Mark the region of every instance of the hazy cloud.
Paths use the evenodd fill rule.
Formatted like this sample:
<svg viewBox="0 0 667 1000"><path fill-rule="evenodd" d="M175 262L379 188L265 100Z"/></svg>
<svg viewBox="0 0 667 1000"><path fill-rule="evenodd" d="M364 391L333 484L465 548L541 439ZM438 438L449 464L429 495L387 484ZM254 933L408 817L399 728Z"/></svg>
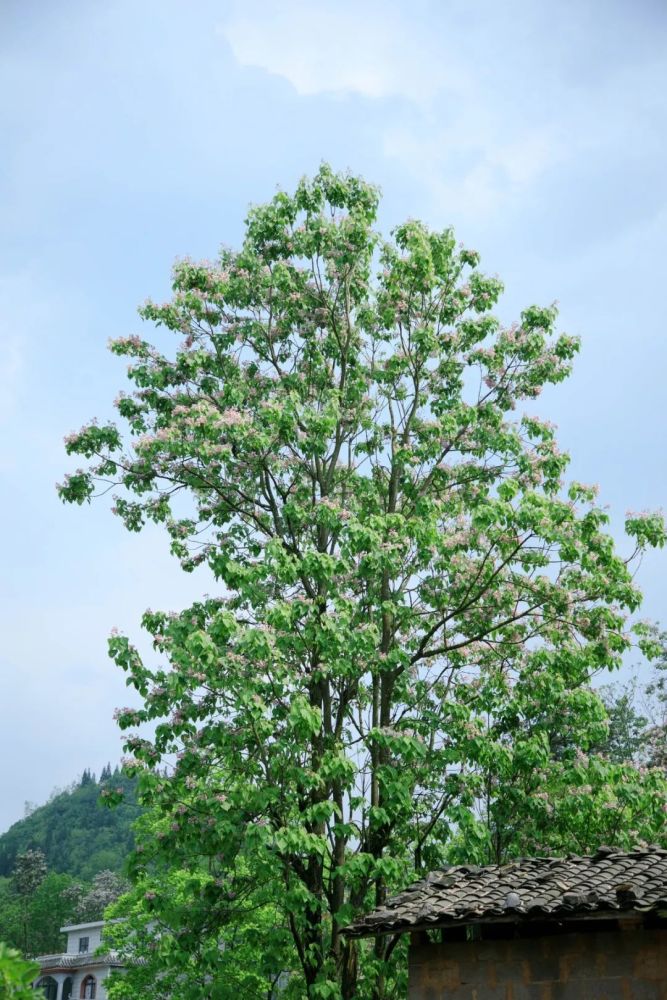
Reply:
<svg viewBox="0 0 667 1000"><path fill-rule="evenodd" d="M472 78L450 51L443 52L439 40L431 36L428 23L415 18L414 13L394 3L335 1L313 3L308 0L294 0L272 5L252 0L234 4L219 26L219 31L229 44L236 59L241 65L259 68L286 79L300 95L309 96L328 93L353 94L372 99L400 97L419 103L432 99L443 89L461 91Z"/></svg>

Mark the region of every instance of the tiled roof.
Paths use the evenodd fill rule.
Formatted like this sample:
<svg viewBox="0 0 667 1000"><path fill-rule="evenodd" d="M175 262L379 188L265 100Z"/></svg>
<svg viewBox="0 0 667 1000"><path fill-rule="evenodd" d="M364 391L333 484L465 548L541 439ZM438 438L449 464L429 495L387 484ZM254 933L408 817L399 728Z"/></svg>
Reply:
<svg viewBox="0 0 667 1000"><path fill-rule="evenodd" d="M582 857L518 859L504 865L478 866L456 866L434 872L387 901L385 905L357 921L345 930L348 935L359 936L381 933L393 933L457 923L514 919L586 916L607 911L648 911L667 908L667 850L655 847L623 853L602 846L595 855Z"/></svg>
<svg viewBox="0 0 667 1000"><path fill-rule="evenodd" d="M39 964L42 970L53 968L78 968L86 966L100 965L121 967L126 963L122 961L117 952L110 952L102 955L61 953L49 955L38 956L32 960Z"/></svg>

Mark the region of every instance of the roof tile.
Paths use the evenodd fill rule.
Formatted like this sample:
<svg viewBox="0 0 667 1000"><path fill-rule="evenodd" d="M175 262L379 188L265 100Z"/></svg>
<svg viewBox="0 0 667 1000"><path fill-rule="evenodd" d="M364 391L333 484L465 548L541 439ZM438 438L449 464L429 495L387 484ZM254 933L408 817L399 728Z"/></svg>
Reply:
<svg viewBox="0 0 667 1000"><path fill-rule="evenodd" d="M433 872L387 901L385 905L357 921L345 930L348 935L357 936L408 931L413 927L438 926L454 923L465 923L515 916L519 918L540 914L554 917L606 911L635 911L646 912L667 907L667 850L655 847L620 853L604 845L592 856L569 855L565 858L535 858L517 859L507 864L482 867L461 865Z"/></svg>

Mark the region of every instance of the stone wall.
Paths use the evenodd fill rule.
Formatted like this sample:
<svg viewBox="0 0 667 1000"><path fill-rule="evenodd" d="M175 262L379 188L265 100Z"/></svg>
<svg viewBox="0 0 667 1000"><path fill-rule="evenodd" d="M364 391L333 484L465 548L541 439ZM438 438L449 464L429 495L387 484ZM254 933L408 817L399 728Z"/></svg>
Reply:
<svg viewBox="0 0 667 1000"><path fill-rule="evenodd" d="M617 931L583 931L532 938L413 944L410 949L408 999L413 1000L557 1000L667 1000L667 930L649 930L638 928Z"/></svg>

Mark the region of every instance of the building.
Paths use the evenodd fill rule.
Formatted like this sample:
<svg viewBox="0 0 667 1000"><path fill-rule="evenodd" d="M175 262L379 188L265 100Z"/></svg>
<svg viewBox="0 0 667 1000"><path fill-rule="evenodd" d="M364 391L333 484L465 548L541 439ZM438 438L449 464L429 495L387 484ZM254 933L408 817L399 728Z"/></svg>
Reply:
<svg viewBox="0 0 667 1000"><path fill-rule="evenodd" d="M581 857L520 859L501 866L457 866L432 873L347 929L350 936L410 934L408 1000L621 1000L667 1000L667 850L652 848L623 853L604 847L592 856Z"/></svg>
<svg viewBox="0 0 667 1000"><path fill-rule="evenodd" d="M96 954L102 943L103 920L89 923L65 926L60 930L67 934L66 952L60 954L39 956L35 960L40 966L40 975L33 985L34 990L42 991L47 1000L76 1000L83 997L95 1000L106 1000L107 996L104 984L111 971L123 967L115 953Z"/></svg>

